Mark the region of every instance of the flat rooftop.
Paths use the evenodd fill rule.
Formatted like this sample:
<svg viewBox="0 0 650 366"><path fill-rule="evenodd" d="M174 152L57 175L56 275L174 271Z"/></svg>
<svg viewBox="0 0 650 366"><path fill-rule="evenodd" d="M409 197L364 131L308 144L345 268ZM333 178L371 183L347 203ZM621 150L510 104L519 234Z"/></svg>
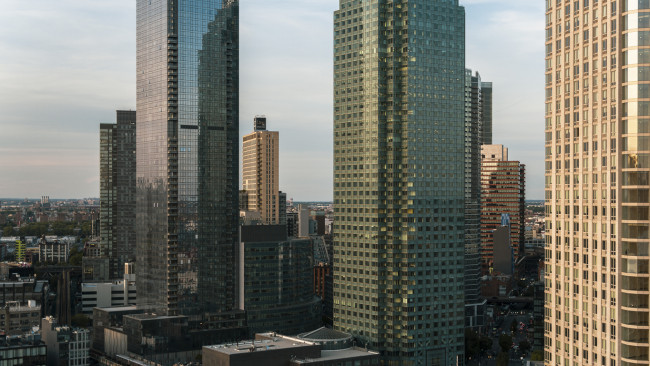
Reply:
<svg viewBox="0 0 650 366"><path fill-rule="evenodd" d="M283 336L278 336L271 339L242 341L237 343L231 343L207 346L202 347L205 348L229 355L251 352L251 350L254 346L255 352L260 352L285 349L287 349L318 346L314 343L305 341L295 338Z"/></svg>
<svg viewBox="0 0 650 366"><path fill-rule="evenodd" d="M321 351L321 357L318 361L334 360L346 358L361 357L371 357L373 356L378 357L379 353L367 350L363 348L357 347L350 347L352 348L337 350L325 350Z"/></svg>

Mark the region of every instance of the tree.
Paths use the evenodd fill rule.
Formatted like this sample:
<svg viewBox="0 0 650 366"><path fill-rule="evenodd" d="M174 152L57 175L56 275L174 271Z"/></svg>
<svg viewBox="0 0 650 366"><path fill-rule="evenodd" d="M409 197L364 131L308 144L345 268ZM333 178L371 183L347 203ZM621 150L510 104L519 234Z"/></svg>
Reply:
<svg viewBox="0 0 650 366"><path fill-rule="evenodd" d="M507 353L512 347L512 336L511 336L507 334L501 334L499 337L499 345L502 351Z"/></svg>
<svg viewBox="0 0 650 366"><path fill-rule="evenodd" d="M531 348L531 346L527 339L526 341L524 338L519 344L519 348L522 353L527 353Z"/></svg>
<svg viewBox="0 0 650 366"><path fill-rule="evenodd" d="M475 356L479 354L480 350L479 343L479 338L477 333L471 329L467 328L465 330L465 355L468 359Z"/></svg>
<svg viewBox="0 0 650 366"><path fill-rule="evenodd" d="M13 236L14 232L13 228L10 226L6 226L3 228L3 232L2 236Z"/></svg>
<svg viewBox="0 0 650 366"><path fill-rule="evenodd" d="M89 317L84 314L80 313L79 313L72 316L71 321L71 322L73 326L85 328L90 326L91 320Z"/></svg>
<svg viewBox="0 0 650 366"><path fill-rule="evenodd" d="M493 339L487 336L484 335L480 337L479 343L480 353L484 353L491 349L493 345Z"/></svg>
<svg viewBox="0 0 650 366"><path fill-rule="evenodd" d="M536 350L532 352L531 357L531 361L543 361L544 359L544 354L542 350Z"/></svg>
<svg viewBox="0 0 650 366"><path fill-rule="evenodd" d="M78 266L82 264L82 262L83 252L78 250L76 246L73 246L70 250L69 264L72 265Z"/></svg>
<svg viewBox="0 0 650 366"><path fill-rule="evenodd" d="M509 364L509 354L506 352L502 352L498 354L496 361L496 365L499 366L508 366Z"/></svg>

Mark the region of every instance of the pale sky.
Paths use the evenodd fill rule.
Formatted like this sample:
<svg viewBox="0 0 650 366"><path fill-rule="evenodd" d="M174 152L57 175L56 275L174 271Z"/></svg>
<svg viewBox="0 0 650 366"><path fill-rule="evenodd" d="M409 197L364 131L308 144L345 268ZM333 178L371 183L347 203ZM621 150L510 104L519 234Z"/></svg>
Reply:
<svg viewBox="0 0 650 366"><path fill-rule="evenodd" d="M78 198L99 196L99 123L115 123L115 109L135 109L135 0L3 0L0 23L0 197L25 197ZM265 113L269 129L280 131L280 189L296 200L332 200L332 13L338 6L338 0L241 0L240 6L240 135L251 132L253 116ZM527 199L543 199L543 87L544 1L518 0L460 0L466 11L466 67L480 71L483 81L494 82L494 142L509 146L511 160L518 160L527 165Z"/></svg>

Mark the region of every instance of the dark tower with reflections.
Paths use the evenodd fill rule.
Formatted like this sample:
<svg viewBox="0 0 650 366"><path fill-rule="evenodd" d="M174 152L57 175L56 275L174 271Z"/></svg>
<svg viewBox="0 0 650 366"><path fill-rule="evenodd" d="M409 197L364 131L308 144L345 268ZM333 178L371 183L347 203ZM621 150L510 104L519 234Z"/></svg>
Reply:
<svg viewBox="0 0 650 366"><path fill-rule="evenodd" d="M236 292L236 248L238 244L238 49L238 0L137 0L137 186L136 221L138 306L147 311L168 315L186 315L198 324L238 310Z"/></svg>

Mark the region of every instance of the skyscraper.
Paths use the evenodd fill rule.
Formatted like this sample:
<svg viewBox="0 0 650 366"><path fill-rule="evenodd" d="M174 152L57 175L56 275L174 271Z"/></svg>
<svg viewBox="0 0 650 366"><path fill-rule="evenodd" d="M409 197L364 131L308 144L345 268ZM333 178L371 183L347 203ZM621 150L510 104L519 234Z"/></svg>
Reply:
<svg viewBox="0 0 650 366"><path fill-rule="evenodd" d="M481 175L481 254L482 272L487 275L492 272L494 263L495 231L502 226L502 215L507 214L510 220L509 231L510 238L509 242L512 247L515 259L523 252L525 237L525 166L518 161L510 161L508 157L508 149L501 145L482 145Z"/></svg>
<svg viewBox="0 0 650 366"><path fill-rule="evenodd" d="M492 104L493 102L493 89L492 82L481 82L479 79L481 94L481 113L482 123L481 140L481 144L486 145L492 144L493 126Z"/></svg>
<svg viewBox="0 0 650 366"><path fill-rule="evenodd" d="M546 246L545 360L547 364L571 363L626 366L650 364L649 320L650 312L648 306L650 278L648 267L649 192L650 144L649 81L650 45L647 31L650 6L647 1L624 1L602 0L573 5L551 1L546 3L545 81L545 144Z"/></svg>
<svg viewBox="0 0 650 366"><path fill-rule="evenodd" d="M481 177L481 147L484 122L483 118L484 102L481 78L478 72L473 75L471 70L467 69L465 75L465 132L464 136L465 142L464 188L465 200L465 283L465 323L466 327L476 328L484 325L485 301L480 294L480 249Z"/></svg>
<svg viewBox="0 0 650 366"><path fill-rule="evenodd" d="M135 220L136 144L136 111L118 111L116 124L100 124L100 234L99 253L103 260L108 262L108 274L107 278L101 278L100 273L93 273L93 279L97 281L104 281L123 278L124 264L135 259Z"/></svg>
<svg viewBox="0 0 650 366"><path fill-rule="evenodd" d="M340 7L334 17L334 327L352 333L371 349L380 351L385 365L454 365L463 360L464 316L463 284L464 242L463 223L464 201L464 9L455 1L406 0L401 2L379 1L340 0Z"/></svg>
<svg viewBox="0 0 650 366"><path fill-rule="evenodd" d="M266 116L256 116L254 120L254 132L243 136L243 159L242 170L243 190L248 201L247 210L259 212L263 223L268 224L280 224L279 175L279 132L266 130Z"/></svg>
<svg viewBox="0 0 650 366"><path fill-rule="evenodd" d="M212 315L237 310L236 275L235 267L238 235L238 0L189 0L185 1L155 0L137 0L137 201L136 206L138 307L164 315L188 315L191 320L210 320Z"/></svg>

